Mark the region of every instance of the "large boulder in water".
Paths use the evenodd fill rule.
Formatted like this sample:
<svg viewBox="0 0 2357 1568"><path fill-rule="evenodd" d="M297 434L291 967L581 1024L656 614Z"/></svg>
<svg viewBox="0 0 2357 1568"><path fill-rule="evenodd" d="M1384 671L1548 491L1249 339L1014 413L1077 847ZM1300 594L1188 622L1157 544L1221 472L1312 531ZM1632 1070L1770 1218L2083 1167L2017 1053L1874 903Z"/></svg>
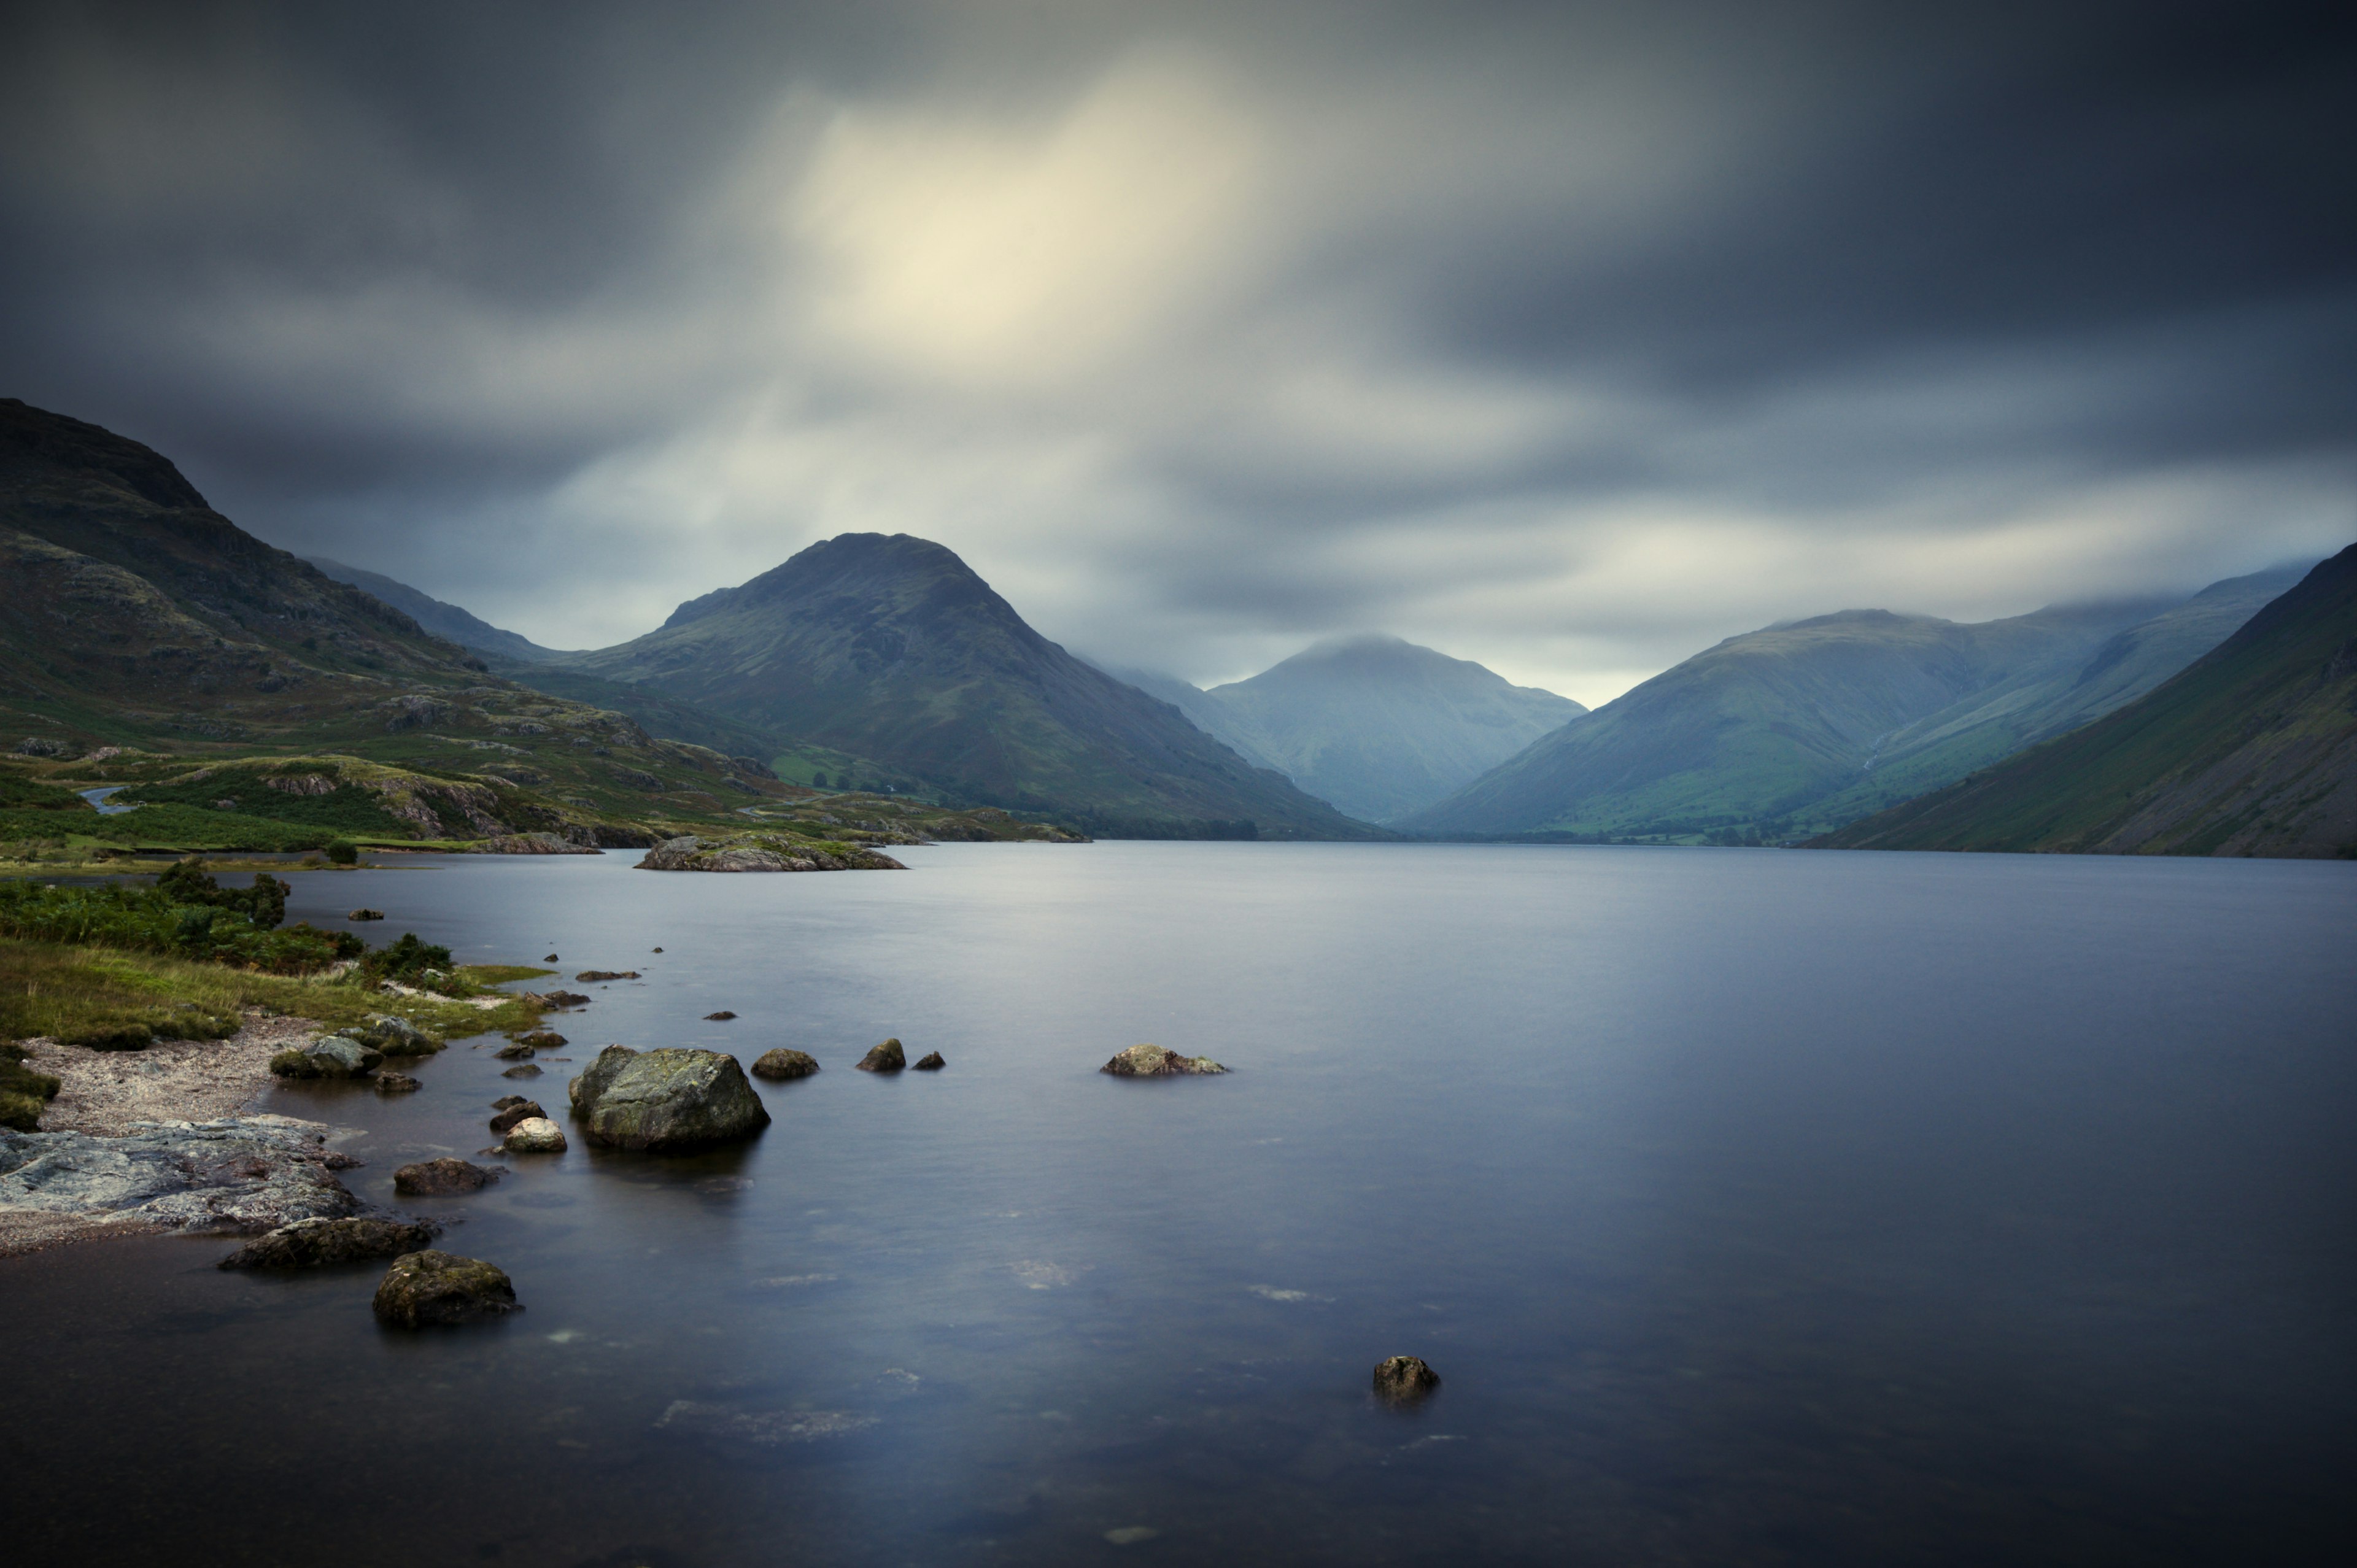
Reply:
<svg viewBox="0 0 2357 1568"><path fill-rule="evenodd" d="M519 1310L511 1282L504 1273L490 1263L427 1249L397 1258L381 1283L371 1302L376 1317L389 1325L406 1328L461 1323Z"/></svg>
<svg viewBox="0 0 2357 1568"><path fill-rule="evenodd" d="M856 1065L861 1070L880 1073L896 1073L904 1069L907 1064L903 1046L896 1036L887 1039L875 1047Z"/></svg>
<svg viewBox="0 0 2357 1568"><path fill-rule="evenodd" d="M1394 1356L1378 1364L1372 1373L1372 1390L1379 1398L1395 1404L1419 1400L1439 1387L1439 1376L1420 1358L1410 1356Z"/></svg>
<svg viewBox="0 0 2357 1568"><path fill-rule="evenodd" d="M819 1070L819 1063L808 1053L786 1047L778 1047L764 1053L753 1065L750 1070L754 1075L774 1079L793 1079L808 1076Z"/></svg>
<svg viewBox="0 0 2357 1568"><path fill-rule="evenodd" d="M710 1050L672 1047L638 1052L617 1046L608 1047L571 1087L572 1104L591 1144L659 1152L698 1147L752 1136L771 1120L734 1057Z"/></svg>
<svg viewBox="0 0 2357 1568"><path fill-rule="evenodd" d="M1108 1061L1100 1070L1110 1075L1135 1077L1212 1074L1225 1073L1230 1069L1208 1058L1187 1058L1175 1051L1150 1044L1141 1044L1125 1049Z"/></svg>

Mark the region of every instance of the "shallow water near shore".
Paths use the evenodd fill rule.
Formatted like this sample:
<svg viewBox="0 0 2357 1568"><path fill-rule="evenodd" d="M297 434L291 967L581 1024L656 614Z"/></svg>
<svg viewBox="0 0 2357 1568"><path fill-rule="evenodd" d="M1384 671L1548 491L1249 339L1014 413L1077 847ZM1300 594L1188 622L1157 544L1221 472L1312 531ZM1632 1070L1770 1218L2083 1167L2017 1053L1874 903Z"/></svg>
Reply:
<svg viewBox="0 0 2357 1568"><path fill-rule="evenodd" d="M534 1080L503 1079L494 1036L424 1061L403 1098L336 1084L277 1088L257 1107L355 1127L353 1189L389 1207L396 1165L488 1147L490 1101L524 1091L562 1117L565 1081L606 1042L810 1050L824 1070L760 1090L776 1121L751 1144L684 1159L589 1150L505 1159L512 1174L481 1195L400 1205L451 1222L441 1245L506 1268L528 1310L496 1325L419 1335L380 1331L367 1307L380 1267L281 1277L218 1273L222 1239L101 1241L0 1265L14 1368L0 1402L11 1563L734 1564L1159 1561L1820 1563L2328 1561L2347 1526L2357 1375L2356 867L2338 865L1506 847L1109 843L916 848L907 875L700 875L633 872L633 857L435 860L391 870L294 874L290 915L329 924L361 904L473 961L642 972L550 1023L573 1041ZM1094 1069L1141 1039L1228 1062L1229 1077L1126 1083ZM1405 1352L1440 1370L1439 1394L1406 1413L1371 1402L1371 1368ZM878 1079L851 1066L887 1034L948 1069Z"/></svg>

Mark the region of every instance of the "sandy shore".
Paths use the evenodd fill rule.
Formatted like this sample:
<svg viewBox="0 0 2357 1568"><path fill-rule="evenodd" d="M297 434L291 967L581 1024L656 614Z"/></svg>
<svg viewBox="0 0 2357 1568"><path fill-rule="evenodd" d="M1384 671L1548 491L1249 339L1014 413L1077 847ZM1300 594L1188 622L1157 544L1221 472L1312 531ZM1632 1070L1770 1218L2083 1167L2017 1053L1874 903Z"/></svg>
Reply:
<svg viewBox="0 0 2357 1568"><path fill-rule="evenodd" d="M27 1039L28 1065L61 1079L61 1090L42 1117L42 1130L77 1132L118 1138L142 1121L205 1121L239 1115L272 1083L266 1064L278 1050L317 1035L321 1026L309 1020L248 1014L244 1028L223 1040L164 1042L140 1051L111 1052L64 1046L47 1036ZM145 1233L144 1226L51 1213L0 1212L0 1259L92 1237Z"/></svg>

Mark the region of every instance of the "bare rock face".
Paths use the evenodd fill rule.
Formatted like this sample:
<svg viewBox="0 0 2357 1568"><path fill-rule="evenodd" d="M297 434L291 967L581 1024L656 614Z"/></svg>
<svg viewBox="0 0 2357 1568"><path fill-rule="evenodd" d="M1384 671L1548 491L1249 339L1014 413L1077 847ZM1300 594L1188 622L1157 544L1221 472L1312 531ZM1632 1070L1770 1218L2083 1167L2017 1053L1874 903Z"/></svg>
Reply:
<svg viewBox="0 0 2357 1568"><path fill-rule="evenodd" d="M51 1214L100 1223L172 1230L262 1232L304 1219L337 1219L355 1213L361 1204L333 1173L344 1161L325 1147L329 1129L317 1123L272 1114L208 1121L135 1122L126 1137L99 1137L76 1132L21 1133L0 1129L0 1212Z"/></svg>
<svg viewBox="0 0 2357 1568"><path fill-rule="evenodd" d="M218 1266L223 1270L322 1267L422 1251L432 1247L436 1228L427 1222L357 1217L300 1220L265 1233L222 1259Z"/></svg>
<svg viewBox="0 0 2357 1568"><path fill-rule="evenodd" d="M1229 1069L1207 1058L1188 1058L1168 1048L1149 1044L1141 1044L1128 1048L1113 1058L1099 1070L1111 1075L1138 1077L1216 1074L1228 1072Z"/></svg>
<svg viewBox="0 0 2357 1568"><path fill-rule="evenodd" d="M687 1149L750 1137L771 1121L734 1057L709 1050L670 1047L640 1052L609 1045L570 1088L573 1107L591 1144L656 1152Z"/></svg>
<svg viewBox="0 0 2357 1568"><path fill-rule="evenodd" d="M939 1052L932 1052L922 1058L914 1064L913 1070L923 1071L936 1071L945 1068L945 1060Z"/></svg>
<svg viewBox="0 0 2357 1568"><path fill-rule="evenodd" d="M481 1167L462 1159L447 1157L402 1166L394 1172L395 1192L409 1197L446 1196L478 1190L496 1180L504 1173L496 1168Z"/></svg>
<svg viewBox="0 0 2357 1568"><path fill-rule="evenodd" d="M386 1325L408 1328L457 1324L500 1316L520 1309L510 1277L490 1263L426 1249L397 1258L376 1290L372 1304L376 1317Z"/></svg>
<svg viewBox="0 0 2357 1568"><path fill-rule="evenodd" d="M819 1064L813 1057L802 1051L780 1047L767 1052L758 1058L750 1069L754 1075L772 1079L792 1079L809 1076L819 1070Z"/></svg>
<svg viewBox="0 0 2357 1568"><path fill-rule="evenodd" d="M898 1072L904 1069L907 1064L901 1042L896 1037L888 1038L874 1047L856 1065L861 1070L883 1073Z"/></svg>
<svg viewBox="0 0 2357 1568"><path fill-rule="evenodd" d="M1372 1388L1378 1397L1391 1403L1405 1403L1422 1399L1439 1387L1439 1376L1421 1359L1410 1356L1394 1356L1378 1364L1373 1372Z"/></svg>
<svg viewBox="0 0 2357 1568"><path fill-rule="evenodd" d="M520 1096L510 1096L489 1123L490 1131L502 1134L524 1121L546 1116L546 1112L538 1103Z"/></svg>
<svg viewBox="0 0 2357 1568"><path fill-rule="evenodd" d="M523 1119L507 1131L503 1143L504 1151L513 1154L562 1154L569 1147L565 1133L554 1122L544 1117L536 1116Z"/></svg>

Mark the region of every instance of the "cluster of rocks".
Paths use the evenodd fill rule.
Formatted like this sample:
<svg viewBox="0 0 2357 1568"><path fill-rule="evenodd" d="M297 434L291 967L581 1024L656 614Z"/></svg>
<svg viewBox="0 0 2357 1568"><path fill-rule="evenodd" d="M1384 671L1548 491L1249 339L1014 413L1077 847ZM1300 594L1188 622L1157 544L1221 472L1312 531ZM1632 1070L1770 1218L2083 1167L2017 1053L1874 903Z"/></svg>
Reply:
<svg viewBox="0 0 2357 1568"><path fill-rule="evenodd" d="M444 1049L443 1042L394 1015L371 1014L361 1023L276 1053L269 1061L269 1071L278 1077L295 1079L357 1079L370 1074L389 1057L421 1057Z"/></svg>
<svg viewBox="0 0 2357 1568"><path fill-rule="evenodd" d="M489 1124L491 1131L501 1135L503 1151L510 1153L565 1153L569 1145L563 1131L537 1102L518 1095L509 1095L492 1103L495 1112Z"/></svg>

